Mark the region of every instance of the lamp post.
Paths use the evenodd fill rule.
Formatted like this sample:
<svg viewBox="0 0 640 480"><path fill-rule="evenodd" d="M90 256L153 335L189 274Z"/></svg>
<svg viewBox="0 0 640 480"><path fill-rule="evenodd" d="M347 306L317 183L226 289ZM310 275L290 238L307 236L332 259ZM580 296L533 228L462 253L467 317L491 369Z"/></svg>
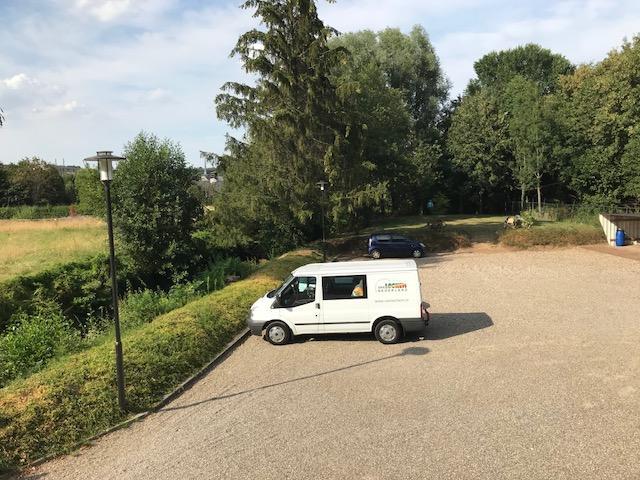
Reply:
<svg viewBox="0 0 640 480"><path fill-rule="evenodd" d="M100 178L104 186L106 199L106 210L108 231L110 258L110 273L112 285L112 299L114 316L115 332L116 379L117 381L118 401L121 412L126 410L126 403L124 385L124 380L123 357L120 326L118 306L118 295L116 271L114 241L113 236L112 212L110 186L113 176L113 161L124 160L124 157L120 157L112 155L112 151L98 151L96 155L85 159L84 162L97 162Z"/></svg>
<svg viewBox="0 0 640 480"><path fill-rule="evenodd" d="M321 208L321 213L322 235L322 244L323 262L326 262L326 250L325 227L325 221L324 206L326 191L328 184L326 181L322 180L316 183L316 184L322 193Z"/></svg>

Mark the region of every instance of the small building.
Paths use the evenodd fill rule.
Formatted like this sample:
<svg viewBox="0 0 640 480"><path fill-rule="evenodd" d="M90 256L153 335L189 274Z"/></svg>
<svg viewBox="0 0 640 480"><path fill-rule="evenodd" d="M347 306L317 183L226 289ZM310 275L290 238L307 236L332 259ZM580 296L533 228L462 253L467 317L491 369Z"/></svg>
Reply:
<svg viewBox="0 0 640 480"><path fill-rule="evenodd" d="M640 212L628 212L626 213L604 213L599 215L599 220L605 234L607 241L610 246L616 246L616 233L618 229L624 230L626 239L635 242L640 242Z"/></svg>

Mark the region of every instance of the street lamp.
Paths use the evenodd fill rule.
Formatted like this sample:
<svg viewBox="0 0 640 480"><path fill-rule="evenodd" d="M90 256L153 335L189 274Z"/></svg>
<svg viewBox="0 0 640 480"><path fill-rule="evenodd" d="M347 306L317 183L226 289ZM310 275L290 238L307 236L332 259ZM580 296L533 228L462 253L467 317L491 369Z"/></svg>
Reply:
<svg viewBox="0 0 640 480"><path fill-rule="evenodd" d="M110 271L112 286L112 299L114 316L115 336L116 375L118 394L118 402L121 411L126 411L126 405L124 383L123 357L118 306L118 294L116 272L115 255L113 235L112 214L110 184L113 178L113 162L123 160L125 158L112 155L112 151L98 151L96 155L85 159L84 162L97 162L100 178L104 186L106 199L106 209L108 232L110 256Z"/></svg>
<svg viewBox="0 0 640 480"><path fill-rule="evenodd" d="M315 183L322 192L321 209L322 236L322 244L323 262L326 262L326 251L325 228L325 224L324 203L325 199L326 191L328 184L326 181L322 180Z"/></svg>

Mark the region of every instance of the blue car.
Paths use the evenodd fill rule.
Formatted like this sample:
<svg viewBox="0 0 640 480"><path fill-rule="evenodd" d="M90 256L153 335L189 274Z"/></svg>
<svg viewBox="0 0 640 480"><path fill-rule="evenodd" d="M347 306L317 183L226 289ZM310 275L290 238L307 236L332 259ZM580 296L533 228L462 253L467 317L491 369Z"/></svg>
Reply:
<svg viewBox="0 0 640 480"><path fill-rule="evenodd" d="M400 235L392 234L372 234L368 240L368 253L372 258L377 259L384 257L406 257L421 258L425 253L425 246L424 244Z"/></svg>

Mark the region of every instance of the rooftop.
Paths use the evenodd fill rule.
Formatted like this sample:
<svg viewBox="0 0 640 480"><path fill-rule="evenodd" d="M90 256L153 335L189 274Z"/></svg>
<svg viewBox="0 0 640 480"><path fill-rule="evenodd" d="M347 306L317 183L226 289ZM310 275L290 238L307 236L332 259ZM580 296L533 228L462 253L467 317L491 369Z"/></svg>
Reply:
<svg viewBox="0 0 640 480"><path fill-rule="evenodd" d="M304 265L293 271L294 276L322 274L360 274L377 272L415 271L418 268L414 260L377 260L375 261L332 262L330 263L316 263Z"/></svg>

